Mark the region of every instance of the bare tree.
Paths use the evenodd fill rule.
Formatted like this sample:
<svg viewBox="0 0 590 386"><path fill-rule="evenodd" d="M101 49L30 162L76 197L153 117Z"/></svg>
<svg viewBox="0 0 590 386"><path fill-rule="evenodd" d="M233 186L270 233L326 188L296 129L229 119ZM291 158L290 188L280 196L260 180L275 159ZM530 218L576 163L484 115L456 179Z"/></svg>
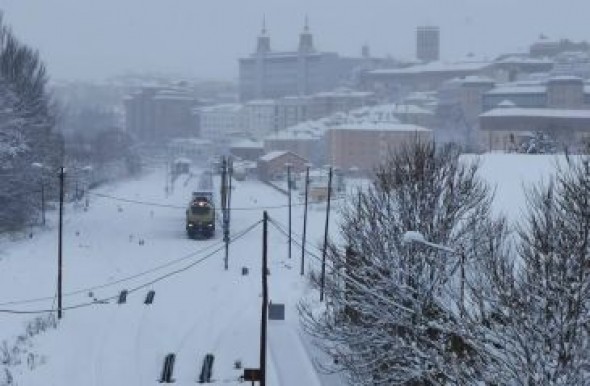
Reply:
<svg viewBox="0 0 590 386"><path fill-rule="evenodd" d="M587 159L570 159L566 166L559 167L555 179L545 186L540 186L530 191L529 196L527 220L519 227L518 253L513 258L495 262L488 267L491 291L484 291L490 317L488 323L480 325L483 341L493 349L494 365L489 369L493 378L520 385L587 385L590 381L589 306L590 284L590 169Z"/></svg>
<svg viewBox="0 0 590 386"><path fill-rule="evenodd" d="M54 122L52 114L52 105L50 97L46 91L47 75L37 52L18 41L10 29L4 23L0 15L0 95L2 99L0 106L0 172L3 182L0 194L3 204L0 208L0 230L18 228L28 223L41 207L33 202L39 202L40 188L33 182L39 180L37 171L32 168L32 163L39 163L50 169L56 169L61 162L62 152L62 142L59 136L52 132Z"/></svg>
<svg viewBox="0 0 590 386"><path fill-rule="evenodd" d="M492 194L484 182L477 177L478 163L459 162L459 153L456 148L446 147L438 150L431 144L418 144L395 155L376 171L375 181L368 191L360 193L343 212L342 233L346 242L343 246L333 245L331 249L331 275L327 283L328 311L319 311L310 304L302 304L300 308L304 325L323 348L337 359L335 369L344 370L354 385L422 385L471 384L484 379L488 356L476 336L472 321L482 318L473 305L479 301L471 286L479 261L497 252L492 246L503 243L501 239L503 223L492 221L489 213ZM407 231L417 231L432 243L428 245L409 243L403 238Z"/></svg>

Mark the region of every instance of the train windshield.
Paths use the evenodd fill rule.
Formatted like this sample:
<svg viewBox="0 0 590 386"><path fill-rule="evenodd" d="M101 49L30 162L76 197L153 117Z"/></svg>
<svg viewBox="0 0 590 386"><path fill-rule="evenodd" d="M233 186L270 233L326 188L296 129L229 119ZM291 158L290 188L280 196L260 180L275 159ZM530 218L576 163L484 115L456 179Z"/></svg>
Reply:
<svg viewBox="0 0 590 386"><path fill-rule="evenodd" d="M208 203L204 201L198 201L194 203L193 203L191 207L191 210L192 214L199 215L204 215L209 213L210 209L210 207Z"/></svg>

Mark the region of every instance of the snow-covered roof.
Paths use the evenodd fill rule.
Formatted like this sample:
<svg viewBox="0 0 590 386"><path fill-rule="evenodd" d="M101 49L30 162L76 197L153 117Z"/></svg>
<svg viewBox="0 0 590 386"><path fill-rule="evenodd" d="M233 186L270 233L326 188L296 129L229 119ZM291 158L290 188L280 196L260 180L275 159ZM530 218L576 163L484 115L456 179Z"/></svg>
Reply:
<svg viewBox="0 0 590 386"><path fill-rule="evenodd" d="M348 130L371 131L385 131L408 132L432 132L432 130L417 125L411 124L394 123L384 122L364 122L357 124L349 124L337 126L330 128L330 130Z"/></svg>
<svg viewBox="0 0 590 386"><path fill-rule="evenodd" d="M336 89L338 90L331 91L319 92L312 95L314 97L368 97L374 95L374 92L362 91L355 91L348 89Z"/></svg>
<svg viewBox="0 0 590 386"><path fill-rule="evenodd" d="M447 62L437 61L405 68L389 69L380 69L371 71L368 73L375 74L391 75L398 74L402 75L409 74L415 74L435 72L473 71L483 70L491 64L490 62Z"/></svg>
<svg viewBox="0 0 590 386"><path fill-rule="evenodd" d="M515 94L542 94L546 93L546 86L542 85L528 86L524 86L515 85L511 86L500 86L486 92L487 95L494 95Z"/></svg>
<svg viewBox="0 0 590 386"><path fill-rule="evenodd" d="M496 60L496 63L505 64L551 64L554 62L547 58L533 58L528 56L524 56L512 55L513 56L508 56L498 60Z"/></svg>
<svg viewBox="0 0 590 386"><path fill-rule="evenodd" d="M279 59L294 58L298 58L302 54L297 51L282 51L272 52L273 51L264 53L264 58L267 60ZM337 55L336 53L326 52L306 52L305 56L316 56L333 55ZM248 57L244 58L240 58L240 60L254 60L258 57L257 53L253 53Z"/></svg>
<svg viewBox="0 0 590 386"><path fill-rule="evenodd" d="M274 151L269 153L268 153L260 157L260 160L265 161L270 161L284 155L288 153L287 151Z"/></svg>
<svg viewBox="0 0 590 386"><path fill-rule="evenodd" d="M187 145L198 146L209 146L211 145L211 141L209 140L197 138L174 138L169 141L169 145L172 146L183 146Z"/></svg>
<svg viewBox="0 0 590 386"><path fill-rule="evenodd" d="M317 140L322 134L317 134L309 131L293 130L286 130L288 131L283 131L273 134L267 136L264 140Z"/></svg>
<svg viewBox="0 0 590 386"><path fill-rule="evenodd" d="M262 142L245 139L232 143L231 148L250 148L254 149L263 148L263 144Z"/></svg>
<svg viewBox="0 0 590 386"><path fill-rule="evenodd" d="M486 76L470 75L460 79L461 84L472 84L491 83L495 83L495 81L489 77Z"/></svg>
<svg viewBox="0 0 590 386"><path fill-rule="evenodd" d="M202 112L208 113L217 112L240 112L243 106L240 104L235 104L231 103L233 104L221 104L210 106L205 106L198 109Z"/></svg>
<svg viewBox="0 0 590 386"><path fill-rule="evenodd" d="M569 75L562 75L558 76L553 76L547 80L549 81L547 82L577 82L581 83L584 81L581 77Z"/></svg>
<svg viewBox="0 0 590 386"><path fill-rule="evenodd" d="M516 107L516 104L513 102L507 99L505 99L497 105L498 107L505 108L509 108Z"/></svg>
<svg viewBox="0 0 590 386"><path fill-rule="evenodd" d="M549 118L572 119L590 119L590 110L557 109L543 108L518 108L501 108L493 109L480 115L482 117L540 117Z"/></svg>

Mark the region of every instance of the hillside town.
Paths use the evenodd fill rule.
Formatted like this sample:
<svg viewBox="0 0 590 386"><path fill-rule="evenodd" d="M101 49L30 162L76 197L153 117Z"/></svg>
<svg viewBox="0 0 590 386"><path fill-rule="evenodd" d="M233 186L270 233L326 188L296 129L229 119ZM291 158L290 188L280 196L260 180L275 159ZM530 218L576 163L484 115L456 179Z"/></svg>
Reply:
<svg viewBox="0 0 590 386"><path fill-rule="evenodd" d="M0 386L175 385L370 386L583 386L590 385L590 47L585 18L590 8L583 0L560 4L534 0L481 2L425 0L403 3L380 0L364 3L340 0L158 1L0 0Z"/></svg>
<svg viewBox="0 0 590 386"><path fill-rule="evenodd" d="M238 159L255 163L266 154L279 151L293 152L317 167L329 164L348 172L367 173L386 158L389 152L409 141L434 141L440 144L453 142L474 153L494 151L529 153L548 152L547 142L557 149L579 152L587 148L590 129L590 50L587 42L576 43L568 40L552 40L544 36L531 43L528 53L508 53L486 60L470 56L454 61L440 61L440 40L445 33L435 26L418 26L415 31L416 59L402 61L389 57L372 57L368 44L360 48L358 57L344 57L337 53L316 49L311 27L306 20L299 37L299 45L291 50L275 49L271 43L272 34L264 24L254 42L255 50L247 57L239 59L238 84L207 84L172 78L116 79L104 84L56 84L56 93L67 99L84 92L87 96L105 95L100 104L95 104L111 122L139 143L165 145L173 152L181 142L187 154L205 160L215 155L233 155ZM73 110L84 109L83 98L72 103Z"/></svg>

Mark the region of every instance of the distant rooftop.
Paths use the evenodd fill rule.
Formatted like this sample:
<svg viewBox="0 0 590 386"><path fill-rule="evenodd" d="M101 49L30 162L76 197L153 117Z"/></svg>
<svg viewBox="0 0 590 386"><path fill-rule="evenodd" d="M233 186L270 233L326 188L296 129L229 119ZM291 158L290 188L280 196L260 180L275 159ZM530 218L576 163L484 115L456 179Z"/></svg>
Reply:
<svg viewBox="0 0 590 386"><path fill-rule="evenodd" d="M371 71L368 73L375 74L392 75L397 74L402 75L426 73L443 72L477 71L482 70L491 65L491 62L448 62L437 61L424 64L422 64L404 68L388 69L380 69Z"/></svg>
<svg viewBox="0 0 590 386"><path fill-rule="evenodd" d="M242 109L242 105L240 104L235 104L231 103L233 104L221 104L209 106L205 106L198 109L202 112L238 112Z"/></svg>
<svg viewBox="0 0 590 386"><path fill-rule="evenodd" d="M362 122L364 123L342 125L331 128L331 130L348 130L371 131L385 131L408 132L432 132L432 130L417 125L409 124L396 123L380 122L375 123L371 122Z"/></svg>
<svg viewBox="0 0 590 386"><path fill-rule="evenodd" d="M516 107L512 108L496 108L480 115L482 117L539 117L548 118L571 119L590 119L590 110L557 109L541 108L519 108Z"/></svg>
<svg viewBox="0 0 590 386"><path fill-rule="evenodd" d="M257 149L262 148L264 147L262 142L245 139L232 143L231 148L246 148Z"/></svg>
<svg viewBox="0 0 590 386"><path fill-rule="evenodd" d="M496 60L496 63L505 64L551 64L554 62L547 58L533 58L528 56L520 55L522 56L516 55L511 55L513 56L508 56L498 60Z"/></svg>
<svg viewBox="0 0 590 386"><path fill-rule="evenodd" d="M268 153L260 157L260 160L265 161L270 161L284 155L288 153L287 151L274 151L269 153Z"/></svg>

